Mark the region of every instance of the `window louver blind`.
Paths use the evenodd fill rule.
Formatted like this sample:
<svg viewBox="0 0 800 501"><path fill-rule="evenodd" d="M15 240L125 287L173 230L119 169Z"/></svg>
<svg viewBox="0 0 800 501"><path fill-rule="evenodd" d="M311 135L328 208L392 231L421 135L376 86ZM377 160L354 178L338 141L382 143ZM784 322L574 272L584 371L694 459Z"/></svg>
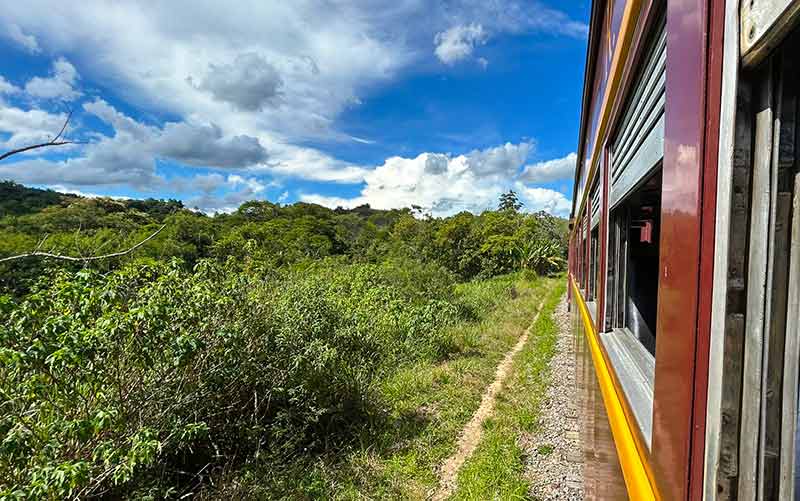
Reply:
<svg viewBox="0 0 800 501"><path fill-rule="evenodd" d="M654 41L649 47L641 65L643 69L635 82L631 96L623 116L622 123L611 149L611 186L609 202L609 208L613 208L655 168L663 157L664 142L666 58L666 39L665 22L662 20Z"/></svg>
<svg viewBox="0 0 800 501"><path fill-rule="evenodd" d="M595 184L594 188L591 194L591 217L590 228L593 230L599 224L600 218L600 206L602 202L602 194L599 188L599 180Z"/></svg>

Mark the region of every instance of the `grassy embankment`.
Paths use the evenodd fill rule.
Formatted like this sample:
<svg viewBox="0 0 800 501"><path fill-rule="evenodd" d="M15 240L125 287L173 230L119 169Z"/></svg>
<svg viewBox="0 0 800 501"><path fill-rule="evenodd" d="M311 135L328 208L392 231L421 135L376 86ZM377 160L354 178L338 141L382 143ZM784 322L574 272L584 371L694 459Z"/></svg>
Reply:
<svg viewBox="0 0 800 501"><path fill-rule="evenodd" d="M513 443L517 428L530 429L535 423L539 396L544 390L544 370L553 350L555 336L550 314L563 292L563 278L537 278L532 281L517 274L484 281L477 281L460 285L457 293L483 313L477 321L452 326L452 333L460 348L457 354L440 363L426 362L402 367L380 384L385 420L368 428L350 444L337 451L313 459L301 458L290 464L277 465L266 462L244 473L234 473L212 497L245 494L261 498L404 499L426 499L436 490L438 483L438 466L454 451L460 431L478 407L483 393L494 377L498 363L530 324L539 305L545 300L545 306L526 346L515 362L509 391L504 391L497 419L493 420L474 460L470 461L459 480L466 484L458 496L472 497L479 494L524 492L519 470L519 452Z"/></svg>
<svg viewBox="0 0 800 501"><path fill-rule="evenodd" d="M549 362L555 351L558 329L552 314L566 286L562 283L550 291L545 307L532 330L530 338L521 352L515 358L511 374L498 398L495 415L485 422L482 440L474 454L461 469L458 479L458 488L453 498L463 500L508 499L529 499L528 484L524 476L524 456L517 440L524 434L534 433L538 425L539 405L546 390L550 375L548 370Z"/></svg>

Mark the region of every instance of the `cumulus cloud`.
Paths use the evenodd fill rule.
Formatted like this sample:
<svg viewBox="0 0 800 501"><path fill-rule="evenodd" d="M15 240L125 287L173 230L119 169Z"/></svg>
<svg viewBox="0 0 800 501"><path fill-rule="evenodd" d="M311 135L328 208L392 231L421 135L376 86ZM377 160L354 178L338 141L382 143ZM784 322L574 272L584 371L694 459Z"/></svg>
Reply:
<svg viewBox="0 0 800 501"><path fill-rule="evenodd" d="M141 144L142 151L189 165L212 167L246 167L266 161L268 157L266 151L257 138L244 135L225 137L217 124L209 124L182 122L169 122L161 129L143 124L119 112L103 100L98 99L92 102L84 104L84 109L113 126L117 137L127 136Z"/></svg>
<svg viewBox="0 0 800 501"><path fill-rule="evenodd" d="M444 58L454 62L465 52L483 66L479 46L491 36L506 33L537 32L576 37L585 36L586 26L536 0L431 2L386 0L354 1L251 2L244 8L232 8L227 3L180 0L156 3L143 10L137 1L86 0L79 9L46 0L9 1L0 12L0 26L18 26L17 43L28 51L43 48L55 54L68 54L80 72L63 58L55 62L51 75L34 78L24 88L33 98L76 100L81 80L103 80L144 116L170 117L174 122L155 126L136 121L95 100L85 109L112 125L113 135L98 135L90 144L73 149L79 156L66 161L37 160L30 173L14 176L58 179L62 175L79 182L123 183L127 176L135 186L165 182L155 171L155 159L165 158L195 166L246 167L248 174L309 179L322 182L359 183L376 174L363 166L333 157L309 145L332 141L353 141L352 136L336 131L337 121L345 110L358 105L366 90L380 85L431 54L431 40L437 40ZM432 152L428 175L469 184L458 176L475 177L478 197L486 187L485 203L492 207L496 201L488 192L512 182L507 171L516 159L501 167L471 154L436 159ZM463 196L455 190L430 204L479 206L483 201L462 204ZM12 140L19 140L36 129L33 125L7 131ZM36 119L31 110L12 111Z"/></svg>
<svg viewBox="0 0 800 501"><path fill-rule="evenodd" d="M50 140L62 127L66 119L66 114L60 113L56 114L37 109L23 110L19 108L6 106L0 101L0 132L9 135L5 141L0 141L1 149L5 150L17 148Z"/></svg>
<svg viewBox="0 0 800 501"><path fill-rule="evenodd" d="M217 100L227 102L241 110L250 111L256 111L261 109L268 103L277 96L279 88L283 83L282 79L276 68L257 53L245 53L237 56L232 64L215 65L210 63L208 72L199 88L210 92Z"/></svg>
<svg viewBox="0 0 800 501"><path fill-rule="evenodd" d="M255 177L245 177L233 174L225 176L215 173L196 176L186 181L191 189L200 190L200 194L187 200L187 206L196 207L207 213L229 213L234 211L244 202L258 198L268 186ZM188 189L183 185L183 190Z"/></svg>
<svg viewBox="0 0 800 501"><path fill-rule="evenodd" d="M58 160L40 158L23 160L0 167L0 177L32 184L64 184L76 186L129 185L141 189L156 189L165 185L165 180L156 173L156 159L168 159L182 164L222 168L244 168L267 160L267 153L256 138L244 135L224 136L216 125L195 123L168 123L162 128L141 123L123 114L103 100L97 100L83 104L83 109L101 119L113 128L113 136L95 134L92 141L79 147L79 156ZM9 143L30 143L42 137L43 131L58 131L66 118L65 114L55 115L39 110L24 110L14 107L0 106L0 131L12 134Z"/></svg>
<svg viewBox="0 0 800 501"><path fill-rule="evenodd" d="M492 176L504 176L509 177L517 173L520 166L524 164L533 149L533 142L523 142L518 144L507 143L499 146L482 150L475 150L468 154L466 158L471 170L481 177Z"/></svg>
<svg viewBox="0 0 800 501"><path fill-rule="evenodd" d="M0 94L15 94L21 91L20 89L9 82L2 76L0 74Z"/></svg>
<svg viewBox="0 0 800 501"><path fill-rule="evenodd" d="M78 73L74 66L64 58L59 58L53 64L52 73L50 77L35 77L28 81L25 86L25 92L31 96L44 99L60 99L69 101L73 100L82 94L73 88L79 78Z"/></svg>
<svg viewBox="0 0 800 501"><path fill-rule="evenodd" d="M435 53L439 60L448 65L453 65L458 62L471 56L476 45L483 44L486 42L488 36L482 25L473 23L468 25L457 25L435 35L434 42L436 46Z"/></svg>
<svg viewBox="0 0 800 501"><path fill-rule="evenodd" d="M561 180L570 179L574 176L577 159L577 154L573 152L564 157L536 163L525 167L520 177L521 180L531 183L544 183Z"/></svg>
<svg viewBox="0 0 800 501"><path fill-rule="evenodd" d="M495 207L500 193L507 189L511 178L516 174L525 161L533 146L527 143L506 144L457 156L440 153L423 153L414 158L393 157L388 159L380 166L365 175L365 185L359 196L349 199L322 196L317 194L301 194L302 200L332 207L353 207L367 203L376 208L385 209L408 207L414 204L428 208L434 216L449 215L465 210L476 212Z"/></svg>
<svg viewBox="0 0 800 501"><path fill-rule="evenodd" d="M197 166L232 167L245 167L267 161L267 153L257 138L245 135L240 135L224 138L221 130L216 124L204 125L193 125L184 123L168 123L164 128L162 133L155 142L155 148L158 153L182 163Z"/></svg>
<svg viewBox="0 0 800 501"><path fill-rule="evenodd" d="M11 23L6 28L6 33L8 38L30 53L39 53L41 50L35 37L29 34L25 34L17 24Z"/></svg>
<svg viewBox="0 0 800 501"><path fill-rule="evenodd" d="M46 0L9 1L0 12L0 26L17 26L30 47L45 47L54 53L71 54L83 78L107 81L129 104L145 113L218 126L225 138L244 136L255 138L270 154L269 168L277 174L321 181L359 182L365 172L362 166L338 160L308 145L328 141L352 141L351 136L335 130L342 111L357 105L366 89L382 84L430 53L431 41L439 37L443 58L456 58L465 51L473 51L489 34L537 31L577 37L585 32L585 25L573 21L564 13L533 0L435 2L374 0L368 2L311 0L299 2L251 2L243 8L232 8L228 3L180 0L155 3L144 10L136 0L86 0L79 9ZM38 78L29 88L41 97L60 95L60 99L74 99L77 74L65 66L50 78Z"/></svg>
<svg viewBox="0 0 800 501"><path fill-rule="evenodd" d="M571 210L571 202L565 195L557 191L545 188L531 187L525 185L521 183L516 183L515 190L525 204L525 209L532 212L544 211L557 216L564 217L568 217Z"/></svg>

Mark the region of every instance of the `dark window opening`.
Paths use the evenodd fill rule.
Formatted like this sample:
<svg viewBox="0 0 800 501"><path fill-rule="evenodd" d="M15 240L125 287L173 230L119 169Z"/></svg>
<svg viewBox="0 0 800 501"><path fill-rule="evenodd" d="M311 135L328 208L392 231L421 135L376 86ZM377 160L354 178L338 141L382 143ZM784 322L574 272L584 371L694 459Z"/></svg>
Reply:
<svg viewBox="0 0 800 501"><path fill-rule="evenodd" d="M612 211L613 251L613 263L609 268L610 328L627 328L651 355L655 354L659 272L659 248L662 178L660 168L631 194Z"/></svg>
<svg viewBox="0 0 800 501"><path fill-rule="evenodd" d="M597 296L599 261L599 232L597 227L591 232L590 245L590 269L589 280L588 301L596 301Z"/></svg>

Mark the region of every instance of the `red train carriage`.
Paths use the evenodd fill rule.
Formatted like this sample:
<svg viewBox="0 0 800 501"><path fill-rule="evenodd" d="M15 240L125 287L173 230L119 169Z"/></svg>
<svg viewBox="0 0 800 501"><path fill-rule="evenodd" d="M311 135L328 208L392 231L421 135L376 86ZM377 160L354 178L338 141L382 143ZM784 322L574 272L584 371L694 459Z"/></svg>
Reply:
<svg viewBox="0 0 800 501"><path fill-rule="evenodd" d="M800 356L800 149L800 0L607 0L593 3L572 216L569 277L581 396L587 497L599 499L794 499L799 496L798 363Z"/></svg>

